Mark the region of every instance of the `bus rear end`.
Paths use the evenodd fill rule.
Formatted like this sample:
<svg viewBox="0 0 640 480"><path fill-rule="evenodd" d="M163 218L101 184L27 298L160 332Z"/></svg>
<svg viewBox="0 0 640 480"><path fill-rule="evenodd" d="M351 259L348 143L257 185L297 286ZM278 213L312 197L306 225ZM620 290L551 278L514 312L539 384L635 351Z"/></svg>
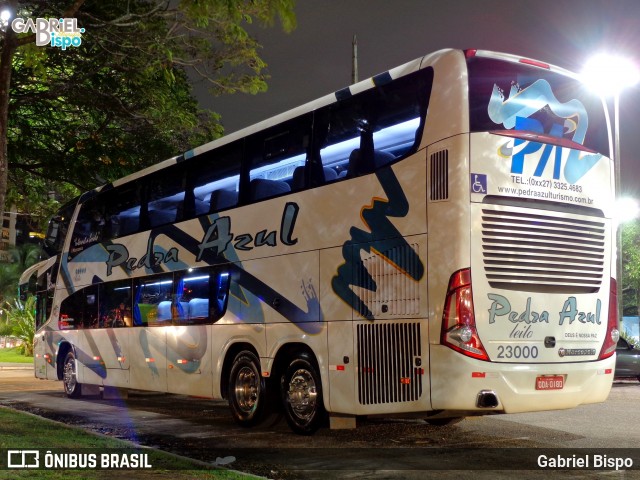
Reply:
<svg viewBox="0 0 640 480"><path fill-rule="evenodd" d="M588 90L574 75L539 62L488 52L467 52L469 92L469 177L470 265L451 274L444 305L440 341L432 353L433 392L432 403L434 409L515 412L570 408L581 404L605 401L611 388L618 334L614 256L615 244L613 166L609 153L608 121L602 101Z"/></svg>

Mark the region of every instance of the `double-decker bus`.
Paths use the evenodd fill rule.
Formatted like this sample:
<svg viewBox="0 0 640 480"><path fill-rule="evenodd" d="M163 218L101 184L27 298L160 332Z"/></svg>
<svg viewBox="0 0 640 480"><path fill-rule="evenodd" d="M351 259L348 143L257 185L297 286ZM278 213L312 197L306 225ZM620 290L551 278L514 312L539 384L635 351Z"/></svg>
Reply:
<svg viewBox="0 0 640 480"><path fill-rule="evenodd" d="M237 423L250 427L282 413L295 433L311 434L329 417L331 428L352 428L358 415L415 415L437 425L475 415L559 409L606 400L612 384L617 336L613 209L614 192L608 115L601 99L589 93L575 74L539 61L486 51L440 50L84 194L62 208L51 221L44 247L51 257L27 271L21 279L22 289L37 295L37 331L34 342L36 377L62 381L69 398L101 389L139 389L226 399Z"/></svg>

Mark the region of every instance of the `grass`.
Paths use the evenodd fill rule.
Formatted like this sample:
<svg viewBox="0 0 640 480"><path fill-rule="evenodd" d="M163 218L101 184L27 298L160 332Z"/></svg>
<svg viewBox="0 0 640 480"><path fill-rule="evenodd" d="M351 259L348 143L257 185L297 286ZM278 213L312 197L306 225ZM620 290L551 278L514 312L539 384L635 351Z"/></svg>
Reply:
<svg viewBox="0 0 640 480"><path fill-rule="evenodd" d="M30 363L32 364L34 360L32 356L25 356L21 354L15 346L14 348L0 348L0 363L6 362L13 363Z"/></svg>
<svg viewBox="0 0 640 480"><path fill-rule="evenodd" d="M52 449L52 453L59 453L59 449L69 449L65 451L85 455L96 454L99 459L102 453L113 453L113 449L126 450L127 453L148 453L149 462L154 468L142 470L106 470L80 469L76 470L16 469L6 470L0 468L0 479L38 478L44 480L66 480L81 479L94 480L111 479L123 476L129 479L150 479L169 478L173 480L201 479L214 480L232 480L256 478L223 469L207 468L197 463L156 450L146 449L137 450L132 444L112 438L92 434L79 429L0 406L0 452L4 449L40 449L40 464L44 466L44 456L48 449ZM7 466L7 458L1 458L0 466Z"/></svg>

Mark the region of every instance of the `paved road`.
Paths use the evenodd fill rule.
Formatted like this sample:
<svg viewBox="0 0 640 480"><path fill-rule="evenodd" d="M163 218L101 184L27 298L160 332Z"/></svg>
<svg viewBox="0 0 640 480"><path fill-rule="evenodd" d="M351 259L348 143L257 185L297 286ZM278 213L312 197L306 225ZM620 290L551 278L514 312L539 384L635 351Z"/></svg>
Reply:
<svg viewBox="0 0 640 480"><path fill-rule="evenodd" d="M514 478L514 472L504 469L512 467L521 478L640 478L640 471L614 472L574 472L543 471L535 465L539 449L565 448L569 455L580 454L590 447L592 453L615 447L634 448L640 445L637 408L640 403L640 384L636 382L616 383L608 402L565 411L470 418L455 426L446 428L432 427L419 420L378 419L362 422L357 430L341 431L321 430L313 437L301 437L291 434L284 422L260 429L242 429L233 423L225 403L176 395L132 393L127 400L104 400L99 397L70 400L63 395L61 383L34 379L32 370L0 368L0 404L20 409L103 433L210 462L230 456L234 457L233 468L273 478L358 478L365 474L370 478ZM517 470L523 465L533 465L531 470ZM477 471L458 471L470 467Z"/></svg>

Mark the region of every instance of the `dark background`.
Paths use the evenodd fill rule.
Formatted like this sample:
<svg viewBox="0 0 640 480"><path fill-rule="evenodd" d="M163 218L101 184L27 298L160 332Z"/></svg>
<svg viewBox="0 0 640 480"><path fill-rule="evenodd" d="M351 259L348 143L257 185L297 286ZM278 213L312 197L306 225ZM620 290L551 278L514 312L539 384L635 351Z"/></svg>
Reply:
<svg viewBox="0 0 640 480"><path fill-rule="evenodd" d="M640 66L640 0L298 0L296 11L298 28L288 35L277 26L268 29L250 28L263 47L262 56L267 63L270 76L268 92L255 96L242 94L213 98L206 94L206 86L201 84L196 86L202 106L221 113L227 134L347 86L351 80L351 49L353 34L358 38L359 80L364 79L431 52L445 48L472 48L494 50L533 58L579 72L587 59L595 53L605 51L625 56ZM621 163L623 195L640 199L640 133L639 128L640 84L623 92L621 98Z"/></svg>

